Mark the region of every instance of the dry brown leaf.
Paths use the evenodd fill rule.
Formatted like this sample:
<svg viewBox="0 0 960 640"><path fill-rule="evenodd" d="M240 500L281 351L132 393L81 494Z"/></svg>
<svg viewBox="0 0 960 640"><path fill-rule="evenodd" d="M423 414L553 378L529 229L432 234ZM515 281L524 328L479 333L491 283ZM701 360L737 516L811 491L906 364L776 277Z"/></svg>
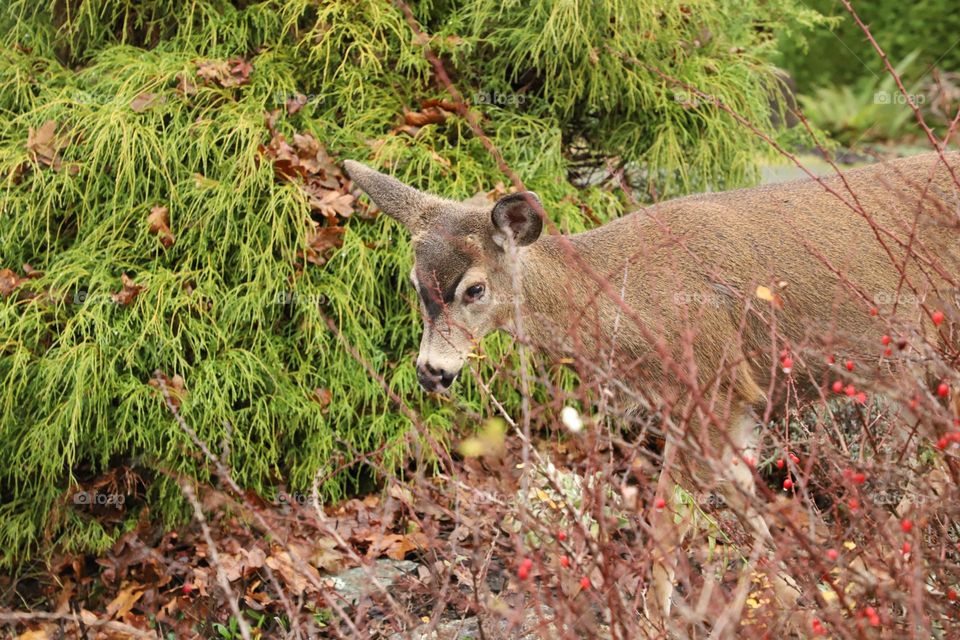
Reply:
<svg viewBox="0 0 960 640"><path fill-rule="evenodd" d="M150 92L143 92L139 94L131 101L130 106L133 111L137 113L142 113L157 104L161 104L164 100L162 97Z"/></svg>
<svg viewBox="0 0 960 640"><path fill-rule="evenodd" d="M5 298L9 296L22 284L28 280L21 277L9 268L0 269L0 297Z"/></svg>
<svg viewBox="0 0 960 640"><path fill-rule="evenodd" d="M415 550L426 548L427 544L426 536L421 531L408 534L384 534L376 533L363 539L371 544L366 556L374 558L384 555L395 560L403 560L408 553Z"/></svg>
<svg viewBox="0 0 960 640"><path fill-rule="evenodd" d="M249 83L249 77L253 70L253 65L245 59L240 57L235 57L230 60L230 69L231 77L236 85Z"/></svg>
<svg viewBox="0 0 960 640"><path fill-rule="evenodd" d="M58 154L66 145L64 140L56 136L57 123L52 120L48 120L36 131L32 127L28 129L28 137L26 148L35 162L52 167L56 170L60 168L61 160Z"/></svg>
<svg viewBox="0 0 960 640"><path fill-rule="evenodd" d="M314 389L312 399L317 402L324 409L329 406L332 400L332 392L326 388L318 388L320 387Z"/></svg>
<svg viewBox="0 0 960 640"><path fill-rule="evenodd" d="M329 218L342 217L349 217L353 211L353 202L356 198L351 194L333 190L321 190L318 194L312 190L308 192L308 200L312 209Z"/></svg>
<svg viewBox="0 0 960 640"><path fill-rule="evenodd" d="M314 567L305 563L295 563L287 551L281 549L273 552L265 561L266 566L279 574L285 584L297 595L308 590L312 592L316 591L315 585L320 584L320 575Z"/></svg>
<svg viewBox="0 0 960 640"><path fill-rule="evenodd" d="M443 123L449 115L449 112L441 108L435 106L424 108L422 111L416 112L405 111L404 116L404 123L409 126L422 127L428 124L436 124Z"/></svg>
<svg viewBox="0 0 960 640"><path fill-rule="evenodd" d="M161 206L154 206L147 218L150 233L157 235L161 243L166 249L174 244L175 239L169 228L169 212L167 207Z"/></svg>
<svg viewBox="0 0 960 640"><path fill-rule="evenodd" d="M218 60L208 60L199 62L197 66L196 75L203 80L222 85L223 81L230 75L230 70L229 65L226 61Z"/></svg>
<svg viewBox="0 0 960 640"><path fill-rule="evenodd" d="M308 248L303 254L307 261L320 266L326 263L330 251L342 246L342 238L345 228L340 226L325 226L314 229L308 236Z"/></svg>
<svg viewBox="0 0 960 640"><path fill-rule="evenodd" d="M111 295L112 300L118 304L125 306L130 305L144 288L143 286L137 284L124 273L121 275L122 289L118 292Z"/></svg>
<svg viewBox="0 0 960 640"><path fill-rule="evenodd" d="M293 115L301 110L307 102L307 97L302 94L297 94L295 97L286 101L286 108L289 115Z"/></svg>
<svg viewBox="0 0 960 640"><path fill-rule="evenodd" d="M139 584L131 583L122 588L111 602L107 605L106 612L107 616L112 619L120 619L124 618L143 595L145 587Z"/></svg>
<svg viewBox="0 0 960 640"><path fill-rule="evenodd" d="M255 570L262 568L266 560L266 556L263 550L255 547L251 551L241 547L235 554L220 553L220 565L229 581L232 582Z"/></svg>

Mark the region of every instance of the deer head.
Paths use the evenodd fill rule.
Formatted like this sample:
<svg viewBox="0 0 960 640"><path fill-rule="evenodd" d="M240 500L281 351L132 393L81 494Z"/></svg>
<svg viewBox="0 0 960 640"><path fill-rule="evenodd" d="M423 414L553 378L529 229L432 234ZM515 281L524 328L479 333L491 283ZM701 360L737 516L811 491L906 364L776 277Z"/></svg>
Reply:
<svg viewBox="0 0 960 640"><path fill-rule="evenodd" d="M514 251L521 252L539 238L542 230L541 205L538 197L530 191L507 195L488 207L449 200L422 192L357 162L347 161L344 166L351 178L383 212L404 225L411 234L415 263L410 278L419 296L424 327L417 363L418 380L426 391L445 391L451 386L477 341L489 333L508 324L513 314L514 285L507 255Z"/></svg>

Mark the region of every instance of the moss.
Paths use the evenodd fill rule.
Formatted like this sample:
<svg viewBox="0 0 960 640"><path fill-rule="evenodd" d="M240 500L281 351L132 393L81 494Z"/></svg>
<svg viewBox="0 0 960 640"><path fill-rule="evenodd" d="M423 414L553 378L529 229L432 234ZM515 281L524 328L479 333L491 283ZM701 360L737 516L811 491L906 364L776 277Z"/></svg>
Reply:
<svg viewBox="0 0 960 640"><path fill-rule="evenodd" d="M208 478L210 473L149 382L156 371L183 377L182 415L217 452L229 434L231 464L241 484L267 494L278 481L304 490L319 476L327 499L345 495L359 476L342 461L383 447L385 463L399 470L410 453L409 423L326 323L327 319L442 440L458 412L420 394L412 364L419 328L416 306L405 281L411 257L401 229L390 220L349 218L341 246L322 267L302 260L314 214L301 187L279 178L260 148L271 140L265 115L274 109L278 134L310 134L323 143L333 159L360 158L386 168L422 188L466 198L502 179L493 158L456 114L411 136L395 128L405 109L416 111L425 99L445 97L398 8L383 2L173 2L169 0L42 3L12 0L0 21L4 43L0 66L0 266L24 277L27 263L37 271L0 302L0 549L0 564L10 567L54 546L103 550L138 513L128 508L125 521L103 524L70 502L72 491L119 464L158 473L144 496L155 517L170 524L183 514L172 473ZM621 213L624 194L600 186L578 189L568 181L573 145L584 143L596 157L632 162L648 185L663 193L750 182L761 145L710 105L684 105L662 79L622 59L625 52L720 97L765 127L773 68L765 63L768 2L748 2L735 12L712 2L689 12L680 3L630 4L597 0L573 14L568 3L423 2L414 8L466 96L507 95L515 99L475 105L492 140L565 228L576 231L592 224L584 208L603 221ZM211 63L229 69L235 58L253 65L243 83L203 82L197 73ZM27 143L48 120L56 123L56 162L45 162ZM155 206L167 207L174 243L165 247L146 219ZM125 305L113 302L125 275L143 289ZM470 410L485 411L474 383L465 381L461 403ZM492 354L512 358L509 339L492 335L484 345ZM496 391L511 410L519 406L519 393L501 381ZM796 13L793 3L780 1L771 15L789 22ZM299 93L309 98L301 110L287 114L284 103Z"/></svg>

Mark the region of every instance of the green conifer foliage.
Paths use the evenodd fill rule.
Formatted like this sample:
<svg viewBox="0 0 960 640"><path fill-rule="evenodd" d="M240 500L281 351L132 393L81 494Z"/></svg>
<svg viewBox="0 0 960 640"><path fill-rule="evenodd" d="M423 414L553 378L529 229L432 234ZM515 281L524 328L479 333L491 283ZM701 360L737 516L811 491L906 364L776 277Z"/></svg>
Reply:
<svg viewBox="0 0 960 640"><path fill-rule="evenodd" d="M121 0L9 0L0 16L0 293L0 563L9 567L55 545L96 550L108 546L147 504L152 515L170 523L183 514L174 474L209 478L212 472L166 408L153 379L157 370L166 376L184 418L216 452L229 440L229 462L241 484L268 494L278 482L303 491L319 476L324 497L337 498L354 487L360 468L345 463L361 452L385 450L387 464L400 470L411 452L411 425L350 350L356 350L442 441L464 408L487 412L469 376L457 401L447 403L420 394L413 366L420 323L413 293L405 283L411 258L402 228L353 201L339 214L322 216L299 178L280 175L269 145L277 140L321 143L333 165L346 158L362 159L424 189L464 199L507 180L463 118L450 111L424 126L404 125L404 113L424 113L430 100L449 99L398 6L383 1ZM816 19L793 0L686 3L677 2L440 0L414 4L415 15L503 158L543 200L561 228L575 231L623 213L623 194L602 184L577 189L567 178L577 154L631 166L640 186L665 194L749 183L763 145L712 104L688 96L649 69L648 65L718 98L766 129L775 70L767 63L775 32ZM121 521L97 519L70 499L77 489L116 468L133 469L144 483L129 495ZM336 247L313 252L316 233L334 223L345 228ZM494 335L484 344L494 360L511 353L509 339ZM501 378L496 394L513 411L520 395Z"/></svg>

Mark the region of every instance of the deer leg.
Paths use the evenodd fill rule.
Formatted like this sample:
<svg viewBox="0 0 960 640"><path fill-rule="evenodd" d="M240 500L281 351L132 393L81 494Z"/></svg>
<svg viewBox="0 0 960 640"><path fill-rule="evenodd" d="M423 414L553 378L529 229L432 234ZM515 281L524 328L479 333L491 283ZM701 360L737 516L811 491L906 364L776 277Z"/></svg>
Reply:
<svg viewBox="0 0 960 640"><path fill-rule="evenodd" d="M762 551L772 552L772 536L768 525L761 512L756 505L756 485L752 466L745 460L757 460L757 445L756 422L749 409L745 409L731 422L730 441L724 448L724 454L721 459L725 469L725 481L720 488L728 507L732 509L753 538L754 551L751 555L757 558ZM800 597L799 587L784 571L778 571L772 578L772 586L779 599L789 606L796 604Z"/></svg>
<svg viewBox="0 0 960 640"><path fill-rule="evenodd" d="M678 511L676 501L676 485L672 478L672 466L676 463L677 445L673 438L668 436L664 447L663 464L657 485L656 498L664 500L665 506L659 509L655 507L650 514L653 547L652 588L646 599L647 618L656 623L665 623L670 617L678 556L686 528L683 521L679 524L674 521L674 514Z"/></svg>
<svg viewBox="0 0 960 640"><path fill-rule="evenodd" d="M721 461L724 468L724 481L720 488L726 502L757 541L766 545L772 540L768 525L754 505L756 490L754 476L751 466L746 463L746 459L756 460L757 438L755 430L755 421L749 410L744 410L731 422L730 442L725 444Z"/></svg>

